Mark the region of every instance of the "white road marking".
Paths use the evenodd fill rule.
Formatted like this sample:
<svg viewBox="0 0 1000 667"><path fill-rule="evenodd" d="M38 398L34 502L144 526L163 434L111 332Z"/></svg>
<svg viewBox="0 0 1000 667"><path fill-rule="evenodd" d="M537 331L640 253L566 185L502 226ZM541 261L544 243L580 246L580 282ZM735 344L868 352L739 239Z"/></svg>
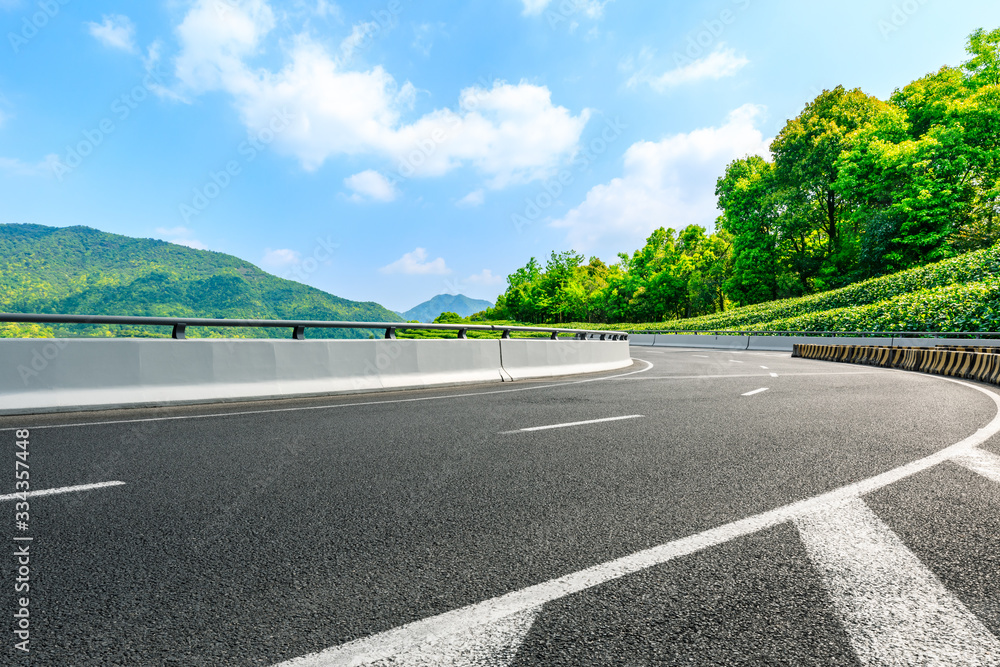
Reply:
<svg viewBox="0 0 1000 667"><path fill-rule="evenodd" d="M732 359L728 360L733 363L745 363L742 361Z"/></svg>
<svg viewBox="0 0 1000 667"><path fill-rule="evenodd" d="M510 616L488 625L459 632L444 637L427 640L405 653L391 656L373 663L373 667L469 667L479 666L500 667L511 663L540 610L533 609ZM300 658L298 663L294 660L286 664L306 667L325 664Z"/></svg>
<svg viewBox="0 0 1000 667"><path fill-rule="evenodd" d="M953 461L964 466L974 472L995 482L1000 483L1000 457L986 450L977 449L969 452L969 453L954 457Z"/></svg>
<svg viewBox="0 0 1000 667"><path fill-rule="evenodd" d="M794 522L811 560L820 572L858 658L864 665L997 665L1000 654L1000 642L987 629L858 497L842 504L832 504L796 518Z"/></svg>
<svg viewBox="0 0 1000 667"><path fill-rule="evenodd" d="M770 374L771 377L777 378L779 374L772 372Z"/></svg>
<svg viewBox="0 0 1000 667"><path fill-rule="evenodd" d="M27 498L85 491L109 487L125 485L125 482L119 481L106 482L64 487L34 491L29 491L23 494L17 493L4 495L0 495L0 501L21 500Z"/></svg>
<svg viewBox="0 0 1000 667"><path fill-rule="evenodd" d="M743 378L762 377L762 374L722 374L718 375L692 375L680 376L662 375L646 376L639 378L621 378L625 381L656 380L696 380L730 378ZM881 369L868 371L822 372L790 373L784 373L783 376L788 377L823 376L856 375L868 375L889 372L895 369Z"/></svg>
<svg viewBox="0 0 1000 667"><path fill-rule="evenodd" d="M761 388L747 392L742 394L742 396L750 396L767 391L769 389L765 387L766 388Z"/></svg>
<svg viewBox="0 0 1000 667"><path fill-rule="evenodd" d="M654 369L654 364L646 360L632 358L636 361L641 361L647 364L647 368L611 376L585 379L510 389L506 389L437 396L353 402L333 405L306 406L257 410L248 410L219 413L209 413L201 415L181 415L166 417L160 417L44 425L27 426L32 430L150 422L204 419L217 417L238 416L331 409L340 409L350 407L441 400L528 391L622 378ZM350 395L334 394L326 396L297 397L315 399L330 398L342 398ZM12 431L26 428L23 426L0 428L0 432ZM294 400L296 396L283 399L261 399L264 400ZM197 407L189 405L184 407Z"/></svg>
<svg viewBox="0 0 1000 667"><path fill-rule="evenodd" d="M960 385L985 394L994 402L998 412L988 424L960 442L916 461L841 488L714 528L516 591L350 642L280 664L275 667L331 667L337 665L369 665L412 650L414 646L498 622L502 619L529 612L551 601L631 574L815 512L831 505L855 499L949 460L973 452L976 447L1000 432L1000 396L987 388L936 375L936 379Z"/></svg>
<svg viewBox="0 0 1000 667"><path fill-rule="evenodd" d="M707 355L692 355L692 357L705 358L711 358Z"/></svg>
<svg viewBox="0 0 1000 667"><path fill-rule="evenodd" d="M765 366L760 366L761 369L767 370L769 368Z"/></svg>
<svg viewBox="0 0 1000 667"><path fill-rule="evenodd" d="M583 425L624 420L629 419L641 418L645 415L629 415L625 416L621 416L580 421L550 425L530 427L501 432L501 433L506 434L554 429Z"/></svg>

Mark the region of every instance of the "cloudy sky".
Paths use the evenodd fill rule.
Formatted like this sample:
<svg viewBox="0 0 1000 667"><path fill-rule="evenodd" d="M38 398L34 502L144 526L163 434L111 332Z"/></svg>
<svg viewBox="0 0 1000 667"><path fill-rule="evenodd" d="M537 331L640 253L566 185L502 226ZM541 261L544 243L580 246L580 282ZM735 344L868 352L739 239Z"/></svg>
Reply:
<svg viewBox="0 0 1000 667"><path fill-rule="evenodd" d="M976 28L1000 27L1000 4L993 0L851 0L817 3L795 0L639 1L631 0L479 0L424 2L409 0L147 0L0 0L5 40L0 52L0 222L79 225L234 254L270 271L354 300L372 300L399 311L446 291L493 300L504 288L505 276L533 257L570 249L614 261L619 251L632 251L657 226L714 225L714 182L731 159L764 151L776 132L822 90L842 84L884 98L916 77L963 61L966 36Z"/></svg>

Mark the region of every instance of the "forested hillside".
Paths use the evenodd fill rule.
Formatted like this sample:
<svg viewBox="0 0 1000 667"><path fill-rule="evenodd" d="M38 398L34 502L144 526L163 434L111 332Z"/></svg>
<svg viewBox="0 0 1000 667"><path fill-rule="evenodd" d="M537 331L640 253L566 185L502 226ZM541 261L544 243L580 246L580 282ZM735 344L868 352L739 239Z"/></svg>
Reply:
<svg viewBox="0 0 1000 667"><path fill-rule="evenodd" d="M84 227L55 228L28 224L0 224L0 311L9 312L238 318L370 321L398 321L397 315L375 303L350 301L304 285L270 275L250 263L228 254L194 249L157 240L129 238ZM169 335L168 328L141 329L133 327L0 325L0 335ZM289 331L272 329L214 330L192 327L189 336L214 335L265 337L288 337ZM367 330L309 330L307 337L346 337L368 335Z"/></svg>
<svg viewBox="0 0 1000 667"><path fill-rule="evenodd" d="M777 133L768 156L753 155L733 161L716 181L719 214L713 233L694 224L678 232L663 225L648 238L646 245L612 265L571 252L553 253L544 266L535 259L508 277L508 289L480 318L538 323L569 322L612 323L656 322L711 315L731 308L819 293L993 246L1000 238L1000 29L972 33L966 45L968 60L958 67L946 66L898 89L886 101L843 86L821 93ZM870 302L844 302L841 307Z"/></svg>

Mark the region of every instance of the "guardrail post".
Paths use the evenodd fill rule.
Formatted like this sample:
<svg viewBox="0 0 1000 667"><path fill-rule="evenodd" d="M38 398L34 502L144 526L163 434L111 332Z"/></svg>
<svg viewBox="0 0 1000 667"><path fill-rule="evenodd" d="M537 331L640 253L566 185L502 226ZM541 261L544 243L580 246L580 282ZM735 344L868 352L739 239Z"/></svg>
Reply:
<svg viewBox="0 0 1000 667"><path fill-rule="evenodd" d="M181 340L186 338L185 332L186 328L186 324L181 323L174 324L171 337L175 339Z"/></svg>
<svg viewBox="0 0 1000 667"><path fill-rule="evenodd" d="M304 340L304 336L305 328L304 326L295 326L293 330L292 338L295 340Z"/></svg>
<svg viewBox="0 0 1000 667"><path fill-rule="evenodd" d="M501 338L504 339L509 339L511 338L511 334L509 329L504 329Z"/></svg>
<svg viewBox="0 0 1000 667"><path fill-rule="evenodd" d="M396 339L396 327L387 327L384 338L387 339Z"/></svg>
<svg viewBox="0 0 1000 667"><path fill-rule="evenodd" d="M554 331L553 331L550 336L550 340L558 340L558 332Z"/></svg>
<svg viewBox="0 0 1000 667"><path fill-rule="evenodd" d="M459 329L458 332L457 338L460 339L467 339L467 330L465 329Z"/></svg>

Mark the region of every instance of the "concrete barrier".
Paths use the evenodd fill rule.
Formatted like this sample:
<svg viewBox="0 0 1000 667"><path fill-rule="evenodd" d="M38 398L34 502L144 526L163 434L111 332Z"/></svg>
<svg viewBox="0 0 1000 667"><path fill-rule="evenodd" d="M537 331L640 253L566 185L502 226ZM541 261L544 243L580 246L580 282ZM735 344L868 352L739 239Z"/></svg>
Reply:
<svg viewBox="0 0 1000 667"><path fill-rule="evenodd" d="M630 343L626 341L561 340L556 344L543 340L521 339L501 340L500 350L503 369L515 380L549 376L554 375L553 369L559 369L558 375L577 374L619 369L632 365L628 349Z"/></svg>
<svg viewBox="0 0 1000 667"><path fill-rule="evenodd" d="M652 346L655 344L656 336L655 334L629 334L628 342L632 345L643 346Z"/></svg>
<svg viewBox="0 0 1000 667"><path fill-rule="evenodd" d="M412 388L472 382L499 382L513 379L503 368L501 350L514 363L518 377L558 376L630 366L627 342L596 341L456 340L243 340L221 339L0 339L0 414L22 414L93 409L250 400Z"/></svg>
<svg viewBox="0 0 1000 667"><path fill-rule="evenodd" d="M785 336L750 336L748 349L760 351L792 351L794 344L818 343L822 341L834 341L839 345L857 345L890 346L892 338L836 338Z"/></svg>
<svg viewBox="0 0 1000 667"><path fill-rule="evenodd" d="M880 346L905 347L970 346L998 347L1000 352L1000 340L988 339L955 339L867 337L779 336L749 336L670 334L655 334L654 346L726 349L743 349L761 351L792 351L795 344ZM630 333L630 343L636 335Z"/></svg>
<svg viewBox="0 0 1000 667"><path fill-rule="evenodd" d="M747 348L748 340L747 336L727 336L683 334L656 334L654 346L702 348L727 349L736 349L743 350Z"/></svg>

